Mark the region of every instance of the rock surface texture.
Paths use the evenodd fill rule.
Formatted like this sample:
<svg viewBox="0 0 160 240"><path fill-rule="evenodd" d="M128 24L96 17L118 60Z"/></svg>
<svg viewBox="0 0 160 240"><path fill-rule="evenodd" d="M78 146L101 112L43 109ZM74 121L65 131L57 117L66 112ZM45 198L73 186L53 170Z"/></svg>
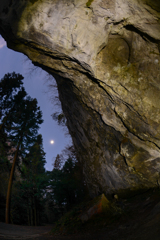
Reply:
<svg viewBox="0 0 160 240"><path fill-rule="evenodd" d="M102 193L108 194L126 191L129 189L134 190L143 188L154 187L160 184L160 0L88 0L42 0L0 0L0 34L7 40L8 47L25 54L35 63L50 73L56 78L63 110L66 116L69 129L80 160L83 164L86 181L92 196Z"/></svg>

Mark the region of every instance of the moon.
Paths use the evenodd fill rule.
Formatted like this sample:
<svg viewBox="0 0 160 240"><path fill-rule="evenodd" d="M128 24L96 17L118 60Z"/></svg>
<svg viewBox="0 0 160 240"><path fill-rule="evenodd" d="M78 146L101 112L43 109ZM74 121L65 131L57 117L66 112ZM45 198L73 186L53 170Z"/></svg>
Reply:
<svg viewBox="0 0 160 240"><path fill-rule="evenodd" d="M54 140L52 140L51 139L50 144L54 144Z"/></svg>

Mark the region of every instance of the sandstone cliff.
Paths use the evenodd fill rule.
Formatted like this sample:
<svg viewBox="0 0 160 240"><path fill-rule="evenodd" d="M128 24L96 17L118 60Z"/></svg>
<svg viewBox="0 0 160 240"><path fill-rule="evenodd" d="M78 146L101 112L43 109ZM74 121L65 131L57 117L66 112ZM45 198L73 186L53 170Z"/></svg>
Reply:
<svg viewBox="0 0 160 240"><path fill-rule="evenodd" d="M50 73L56 78L63 109L74 144L80 159L83 163L85 176L91 195L96 195L100 193L114 193L129 189L137 189L158 186L160 179L160 0L88 0L42 0L0 0L0 34L7 40L8 47L26 54L32 61Z"/></svg>

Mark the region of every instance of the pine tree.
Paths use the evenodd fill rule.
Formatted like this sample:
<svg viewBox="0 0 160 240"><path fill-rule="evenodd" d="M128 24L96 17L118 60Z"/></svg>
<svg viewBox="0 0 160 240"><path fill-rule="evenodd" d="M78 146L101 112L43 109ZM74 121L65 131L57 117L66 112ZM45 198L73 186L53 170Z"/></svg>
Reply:
<svg viewBox="0 0 160 240"><path fill-rule="evenodd" d="M15 167L19 155L24 158L26 151L35 141L37 137L39 126L43 122L42 118L42 114L39 107L37 105L37 100L29 97L23 87L23 76L19 74L11 73L13 74L8 74L4 76L4 77L0 82L0 133L4 132L9 140L10 143L14 145L15 149L14 157L11 170L8 187L7 193L6 204L6 223L9 223L10 204L10 200L12 184Z"/></svg>
<svg viewBox="0 0 160 240"><path fill-rule="evenodd" d="M56 209L59 209L59 212L63 213L65 210L69 210L75 204L83 200L84 196L87 194L87 190L85 185L83 173L81 164L77 161L76 156L76 154L73 146L69 146L64 149L60 155L57 155L52 172L50 172L50 195L57 207ZM67 159L66 160L62 168L61 164L60 166L61 160L62 158L64 162L65 157Z"/></svg>
<svg viewBox="0 0 160 240"><path fill-rule="evenodd" d="M6 129L8 120L12 121L15 112L17 107L22 100L24 99L27 94L24 89L23 86L23 76L19 74L15 74L13 71L13 73L9 74L11 73L5 74L5 75L0 81L0 164L1 170L5 168L7 171L9 167L8 156L10 153L11 148L13 147L11 141L8 139L8 135Z"/></svg>
<svg viewBox="0 0 160 240"><path fill-rule="evenodd" d="M42 200L47 181L44 166L46 162L45 159L45 154L43 150L42 137L43 136L39 135L38 136L35 143L30 147L29 152L26 156L24 160L23 169L22 179L21 185L23 189L23 197L25 197L26 196L28 208L28 224L31 225L35 225L35 226L39 224L39 216L41 205Z"/></svg>
<svg viewBox="0 0 160 240"><path fill-rule="evenodd" d="M63 156L61 154L57 154L57 156L56 157L53 165L54 169L60 170L63 162Z"/></svg>
<svg viewBox="0 0 160 240"><path fill-rule="evenodd" d="M0 84L0 132L4 126L5 127L6 122L9 117L11 119L15 110L15 109L19 103L19 102L25 98L27 94L24 89L22 79L23 81L23 76L19 74L15 74L13 71L13 73L9 73L4 76L5 77L1 79Z"/></svg>
<svg viewBox="0 0 160 240"><path fill-rule="evenodd" d="M43 122L42 118L42 114L39 107L37 105L37 100L29 97L28 97L21 102L16 110L19 110L14 113L14 118L10 120L10 119L7 120L8 126L7 124L6 131L7 129L9 135L9 139L15 144L16 148L11 170L9 182L8 187L6 203L6 223L9 223L9 211L11 190L14 171L19 152L20 152L22 157L24 156L26 151L32 144L35 140L37 136L39 125Z"/></svg>

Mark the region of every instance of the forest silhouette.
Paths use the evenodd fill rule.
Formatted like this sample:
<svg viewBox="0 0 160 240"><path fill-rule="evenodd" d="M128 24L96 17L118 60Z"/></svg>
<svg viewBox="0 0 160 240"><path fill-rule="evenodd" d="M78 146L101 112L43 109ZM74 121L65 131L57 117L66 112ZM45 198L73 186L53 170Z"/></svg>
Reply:
<svg viewBox="0 0 160 240"><path fill-rule="evenodd" d="M65 212L81 201L86 193L86 188L82 172L82 168L80 164L77 160L75 151L73 146L66 148L62 154L57 154L52 171L46 171L44 166L46 162L45 157L45 153L43 149L43 137L37 132L42 122L42 113L36 99L31 98L26 92L23 86L23 75L12 73L4 74L6 75L0 80L0 221L3 222L22 225L29 225L33 226L42 225L46 223L52 223L59 219Z"/></svg>

